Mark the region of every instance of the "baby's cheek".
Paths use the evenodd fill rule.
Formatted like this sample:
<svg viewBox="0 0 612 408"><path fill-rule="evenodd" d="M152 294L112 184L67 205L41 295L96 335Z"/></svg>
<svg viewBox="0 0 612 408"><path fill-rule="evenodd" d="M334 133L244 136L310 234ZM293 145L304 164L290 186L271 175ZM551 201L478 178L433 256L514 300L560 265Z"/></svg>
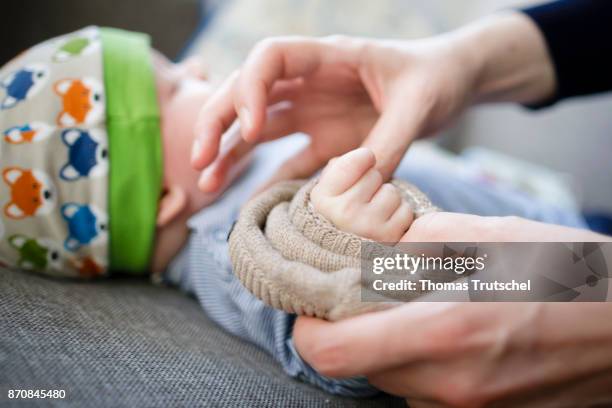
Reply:
<svg viewBox="0 0 612 408"><path fill-rule="evenodd" d="M178 94L166 101L161 108L161 114L162 130L164 141L164 154L168 161L170 161L173 167L183 168L183 167L191 169L190 162L191 148L195 137L194 130L195 125L199 111L203 102L200 103L201 98L191 98L186 95Z"/></svg>
<svg viewBox="0 0 612 408"><path fill-rule="evenodd" d="M191 113L181 108L181 104L172 104L169 108L164 110L162 117L163 126L165 129L168 136L173 140L193 139L193 128L195 124L195 119Z"/></svg>
<svg viewBox="0 0 612 408"><path fill-rule="evenodd" d="M194 129L201 109L209 99L211 93L211 89L207 82L195 80L187 80L184 85L169 98L161 101L162 122L174 132L177 132L183 135L187 135L189 139L193 139Z"/></svg>

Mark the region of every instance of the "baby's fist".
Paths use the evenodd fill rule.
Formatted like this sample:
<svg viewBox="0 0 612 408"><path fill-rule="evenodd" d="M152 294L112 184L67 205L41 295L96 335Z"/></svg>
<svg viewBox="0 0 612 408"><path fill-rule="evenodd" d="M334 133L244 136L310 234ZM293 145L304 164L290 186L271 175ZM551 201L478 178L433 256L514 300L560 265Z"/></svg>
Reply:
<svg viewBox="0 0 612 408"><path fill-rule="evenodd" d="M375 169L376 160L374 155L368 148L359 148L331 161L323 171L320 180L313 188L311 194L311 201L316 211L341 230L379 242L397 242L408 229L413 220L414 216L409 204L403 200L398 188L389 183L384 183L381 173Z"/></svg>

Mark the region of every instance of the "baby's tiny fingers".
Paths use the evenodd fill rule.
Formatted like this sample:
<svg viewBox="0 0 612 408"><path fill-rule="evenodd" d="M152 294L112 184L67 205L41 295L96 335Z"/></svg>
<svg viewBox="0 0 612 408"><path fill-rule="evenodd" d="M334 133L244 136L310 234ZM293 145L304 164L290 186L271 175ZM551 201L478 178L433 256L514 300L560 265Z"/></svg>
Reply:
<svg viewBox="0 0 612 408"><path fill-rule="evenodd" d="M385 220L388 220L400 206L402 202L402 198L396 187L389 183L384 183L378 190L372 198L370 205L377 211L382 214L386 214Z"/></svg>
<svg viewBox="0 0 612 408"><path fill-rule="evenodd" d="M386 225L389 225L392 231L393 242L398 242L410 227L414 220L414 213L410 205L403 200L401 204L386 223Z"/></svg>
<svg viewBox="0 0 612 408"><path fill-rule="evenodd" d="M375 158L372 152L366 148L359 148L343 155L330 162L321 176L319 189L321 193L332 196L337 196L347 191L359 181L375 164Z"/></svg>
<svg viewBox="0 0 612 408"><path fill-rule="evenodd" d="M364 174L353 186L342 195L346 199L350 202L365 203L369 203L374 195L379 189L383 183L383 179L381 173L377 170L372 168Z"/></svg>

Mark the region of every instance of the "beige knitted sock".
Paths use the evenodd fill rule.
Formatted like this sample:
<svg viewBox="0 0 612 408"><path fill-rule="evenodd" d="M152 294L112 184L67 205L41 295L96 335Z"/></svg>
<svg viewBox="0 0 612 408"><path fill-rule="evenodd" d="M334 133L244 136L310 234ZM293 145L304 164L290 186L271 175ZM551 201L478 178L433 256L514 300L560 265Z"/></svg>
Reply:
<svg viewBox="0 0 612 408"><path fill-rule="evenodd" d="M337 320L359 314L388 308L400 304L395 302L361 302L362 287L360 266L362 238L339 230L317 213L310 204L310 192L317 180L283 182L275 185L252 199L242 210L229 238L230 255L235 273L245 287L266 304L289 313L319 317L330 320ZM394 179L393 184L400 189L405 200L411 205L416 217L438 210L423 193L411 184ZM381 251L385 251L385 247L381 245Z"/></svg>

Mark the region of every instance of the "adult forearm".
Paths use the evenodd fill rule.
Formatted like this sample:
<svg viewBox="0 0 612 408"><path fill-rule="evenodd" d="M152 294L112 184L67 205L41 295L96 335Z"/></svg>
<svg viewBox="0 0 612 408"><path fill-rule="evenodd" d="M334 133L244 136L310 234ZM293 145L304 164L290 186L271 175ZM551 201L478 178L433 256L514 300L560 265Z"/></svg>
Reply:
<svg viewBox="0 0 612 408"><path fill-rule="evenodd" d="M491 16L468 25L448 35L459 51L465 55L465 59L473 62L476 76L473 103L492 102L516 102L526 104L536 104L544 101L554 95L556 84L554 67L541 32L529 17L519 12L510 12Z"/></svg>

